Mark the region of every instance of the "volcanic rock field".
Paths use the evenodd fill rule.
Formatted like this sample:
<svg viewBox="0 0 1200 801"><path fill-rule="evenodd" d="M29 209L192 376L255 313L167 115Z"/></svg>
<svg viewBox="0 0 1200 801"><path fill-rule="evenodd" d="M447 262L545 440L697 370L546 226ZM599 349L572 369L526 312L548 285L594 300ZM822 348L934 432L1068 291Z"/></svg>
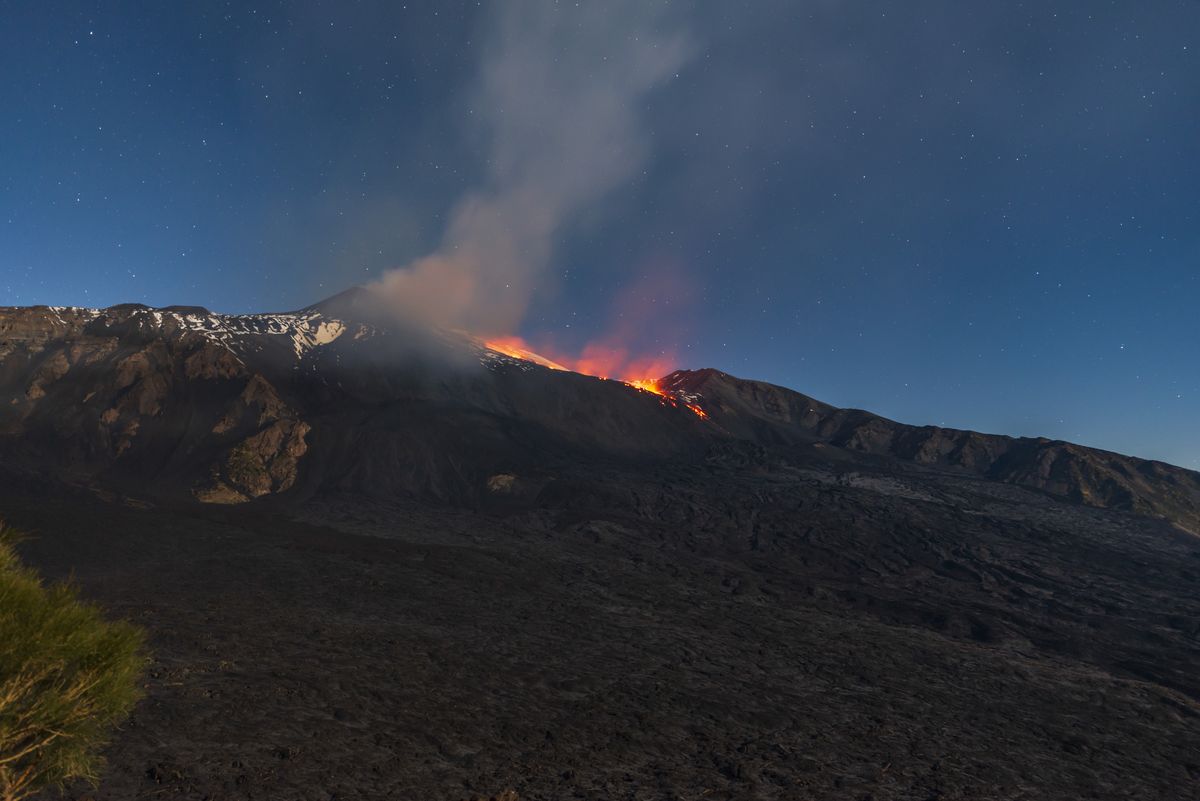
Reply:
<svg viewBox="0 0 1200 801"><path fill-rule="evenodd" d="M408 799L457 801L513 791L521 801L561 799L906 799L1190 799L1200 795L1200 474L1059 442L907 426L708 369L663 376L659 394L510 358L457 335L409 332L372 314L368 300L352 293L296 313L235 318L192 308L0 309L0 516L30 534L20 553L50 579L73 579L87 598L147 629L152 657L143 700L112 742L98 787L70 786L68 799Z"/></svg>

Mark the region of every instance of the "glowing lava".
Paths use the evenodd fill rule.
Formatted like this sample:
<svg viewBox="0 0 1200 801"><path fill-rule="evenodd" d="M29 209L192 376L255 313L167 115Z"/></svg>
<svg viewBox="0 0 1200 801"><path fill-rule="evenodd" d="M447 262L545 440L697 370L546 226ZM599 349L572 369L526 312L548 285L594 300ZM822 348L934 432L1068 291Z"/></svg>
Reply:
<svg viewBox="0 0 1200 801"><path fill-rule="evenodd" d="M489 340L484 343L485 347L496 352L515 358L535 363L550 369L566 371L572 369L563 365L545 358L529 349L524 341L518 337L511 336Z"/></svg>
<svg viewBox="0 0 1200 801"><path fill-rule="evenodd" d="M707 413L697 405L685 401L670 391L665 389L654 379L635 379L622 382L636 389L652 393L674 406L682 406L688 409L698 416L704 419L708 417Z"/></svg>
<svg viewBox="0 0 1200 801"><path fill-rule="evenodd" d="M657 381L653 379L636 379L623 382L628 385L638 389L656 394L668 398L668 394L660 388Z"/></svg>
<svg viewBox="0 0 1200 801"><path fill-rule="evenodd" d="M550 369L575 372L608 380L618 380L633 388L656 395L666 404L685 407L701 418L709 416L699 406L685 401L661 386L656 378L643 377L648 375L669 373L671 369L670 362L664 358L631 358L625 348L593 343L585 347L580 356L576 358L555 354L553 358L547 358L532 350L524 340L514 335L484 341L484 346L493 351L515 358L535 363Z"/></svg>

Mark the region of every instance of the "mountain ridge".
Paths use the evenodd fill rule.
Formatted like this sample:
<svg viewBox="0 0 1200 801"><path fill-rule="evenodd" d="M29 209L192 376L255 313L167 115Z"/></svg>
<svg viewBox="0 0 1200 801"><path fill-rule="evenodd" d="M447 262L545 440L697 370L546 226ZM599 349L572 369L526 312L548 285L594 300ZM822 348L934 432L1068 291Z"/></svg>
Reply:
<svg viewBox="0 0 1200 801"><path fill-rule="evenodd" d="M1075 503L1163 517L1190 532L1200 531L1200 472L1060 441L900 423L863 410L841 409L790 389L709 369L675 371L657 382L665 398L615 382L552 369L494 351L464 334L415 330L392 318L370 290L356 287L292 313L219 315L201 307L122 304L103 309L38 306L0 309L0 450L50 470L106 485L125 484L152 495L187 495L209 503L237 503L296 490L307 493L347 487L383 494L401 492L471 505L487 502L503 486L533 498L563 460L621 458L670 460L703 453L732 440L797 457L818 449L844 458L879 457L926 468L962 470L982 478L1031 488ZM708 419L691 414L686 404L701 409Z"/></svg>
<svg viewBox="0 0 1200 801"><path fill-rule="evenodd" d="M1082 504L1162 516L1193 524L1186 527L1195 533L1200 507L1200 473L1167 463L1042 437L1018 437L937 426L904 424L864 410L835 407L793 390L763 382L744 380L710 368L697 371L677 371L663 378L662 385L687 396L705 398L705 409L726 427L758 440L775 438L786 443L790 435L861 452L893 457L920 464L963 468L985 478L1038 489Z"/></svg>

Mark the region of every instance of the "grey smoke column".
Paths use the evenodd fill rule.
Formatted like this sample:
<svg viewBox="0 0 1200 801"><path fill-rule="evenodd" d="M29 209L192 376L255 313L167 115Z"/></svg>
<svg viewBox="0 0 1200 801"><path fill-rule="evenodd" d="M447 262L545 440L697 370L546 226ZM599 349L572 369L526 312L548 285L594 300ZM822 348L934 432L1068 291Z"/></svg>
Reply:
<svg viewBox="0 0 1200 801"><path fill-rule="evenodd" d="M404 316L488 334L510 332L520 322L540 278L550 263L556 236L575 214L630 177L648 159L648 141L638 119L640 98L672 77L689 56L689 38L670 17L665 5L642 0L560 5L554 3L519 0L493 4L472 111L490 138L487 180L457 203L437 252L386 274L377 285Z"/></svg>

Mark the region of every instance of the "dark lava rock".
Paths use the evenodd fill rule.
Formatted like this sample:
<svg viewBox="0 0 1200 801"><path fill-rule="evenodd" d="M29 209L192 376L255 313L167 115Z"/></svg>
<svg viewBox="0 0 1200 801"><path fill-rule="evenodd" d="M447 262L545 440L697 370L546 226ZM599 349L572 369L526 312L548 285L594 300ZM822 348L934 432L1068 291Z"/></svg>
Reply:
<svg viewBox="0 0 1200 801"><path fill-rule="evenodd" d="M1065 443L907 426L710 370L667 376L669 398L488 353L466 338L428 334L418 347L360 292L333 303L286 315L234 317L138 307L0 310L0 516L34 535L18 548L48 579L73 578L87 598L147 629L153 657L144 699L113 741L98 789L68 788L103 801L119 799L464 799L576 799L1194 799L1200 774L1200 540L1196 538L1197 474Z"/></svg>

